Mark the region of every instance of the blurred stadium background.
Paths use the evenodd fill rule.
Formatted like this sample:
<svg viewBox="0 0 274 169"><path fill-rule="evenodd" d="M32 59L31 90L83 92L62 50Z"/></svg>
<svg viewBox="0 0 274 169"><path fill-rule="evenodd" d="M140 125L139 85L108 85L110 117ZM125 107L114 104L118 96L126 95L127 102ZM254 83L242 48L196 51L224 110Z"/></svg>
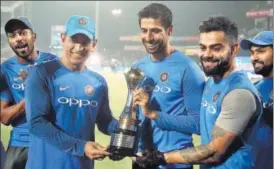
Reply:
<svg viewBox="0 0 274 169"><path fill-rule="evenodd" d="M211 15L220 14L227 16L238 24L240 32L240 40L244 38L249 38L261 31L266 30L273 30L273 1L267 1L184 1L134 1L130 2L122 1L69 1L1 1L1 63L14 55L9 46L7 40L4 30L4 25L11 17L22 16L28 17L32 21L38 39L36 43L39 50L51 52L61 56L62 50L59 37L64 28L63 26L69 16L75 14L92 16L97 24L97 29L96 34L98 38L98 42L97 51L91 56L87 62L87 66L100 73L106 78L109 87L111 107L115 117L118 118L123 108L126 98L126 85L123 74L135 62L146 55L145 51L138 36L139 32L139 28L137 14L139 10L148 4L154 2L159 2L165 4L172 10L173 15L174 32L170 42L179 50L192 58L199 63L198 56L198 26L201 21ZM255 81L261 77L254 74L250 62L249 53L245 51L240 51L236 59L238 67L247 71L251 80ZM95 169L130 169L131 160L127 158L118 162L114 162L107 159L101 162L96 162ZM6 127L1 124L1 139L5 146L8 144L10 127ZM111 138L96 131L96 140L104 145L108 145ZM194 140L195 144L199 144L199 137L194 135Z"/></svg>

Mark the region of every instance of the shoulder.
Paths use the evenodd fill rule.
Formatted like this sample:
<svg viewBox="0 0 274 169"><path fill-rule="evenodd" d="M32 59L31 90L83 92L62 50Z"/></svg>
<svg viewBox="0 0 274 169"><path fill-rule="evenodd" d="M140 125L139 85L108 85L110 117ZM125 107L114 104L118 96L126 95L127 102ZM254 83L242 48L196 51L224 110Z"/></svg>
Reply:
<svg viewBox="0 0 274 169"><path fill-rule="evenodd" d="M95 79L95 80L103 85L106 85L106 81L104 77L100 74L94 71L89 68L87 68L87 72L89 76L90 77Z"/></svg>
<svg viewBox="0 0 274 169"><path fill-rule="evenodd" d="M139 60L132 65L132 68L140 68L147 64L148 62L149 64L149 59L150 61L149 56L146 56L146 57Z"/></svg>
<svg viewBox="0 0 274 169"><path fill-rule="evenodd" d="M55 73L61 66L59 62L55 59L51 60L47 60L42 62L37 62L31 67L30 72L36 72L40 74L45 76L49 76Z"/></svg>
<svg viewBox="0 0 274 169"><path fill-rule="evenodd" d="M2 68L11 64L17 63L16 62L17 57L15 56L12 57L3 62L1 65Z"/></svg>
<svg viewBox="0 0 274 169"><path fill-rule="evenodd" d="M186 55L179 51L177 51L173 54L175 55L174 60L180 68L184 70L185 68L185 70L198 71L202 71L197 62L193 61L195 60L191 58L192 57Z"/></svg>
<svg viewBox="0 0 274 169"><path fill-rule="evenodd" d="M46 61L55 59L59 58L55 55L50 53L44 52L40 52L40 59L44 61Z"/></svg>

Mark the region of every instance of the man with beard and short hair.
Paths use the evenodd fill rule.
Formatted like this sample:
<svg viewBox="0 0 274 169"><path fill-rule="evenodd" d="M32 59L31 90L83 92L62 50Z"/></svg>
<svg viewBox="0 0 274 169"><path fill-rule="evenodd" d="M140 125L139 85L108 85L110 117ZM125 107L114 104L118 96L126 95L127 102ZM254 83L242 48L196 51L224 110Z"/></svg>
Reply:
<svg viewBox="0 0 274 169"><path fill-rule="evenodd" d="M119 122L113 117L109 106L108 87L104 77L86 67L85 62L95 49L97 42L95 34L95 24L93 20L87 16L74 15L69 17L65 26L65 31L61 34L61 38L64 54L59 60L55 60L33 67L26 82L26 113L31 135L30 144L26 169L94 169L94 160L100 160L111 153L106 152L106 148L95 142L95 124L97 124L98 129L105 134L109 135L114 132Z"/></svg>
<svg viewBox="0 0 274 169"><path fill-rule="evenodd" d="M27 160L27 153L29 145L29 134L28 127L26 122L25 109L25 103L24 94L25 86L24 81L27 77L29 69L36 63L40 63L46 61L51 60L56 58L56 56L51 54L42 52L37 50L35 44L36 39L36 35L30 22L27 18L22 17L10 19L5 26L5 30L8 40L10 46L16 55L1 64L1 79L4 79L1 82L1 86L7 86L9 87L1 91L1 123L5 125L11 125L13 128L10 135L10 139L6 154L5 169L25 169L25 165Z"/></svg>
<svg viewBox="0 0 274 169"><path fill-rule="evenodd" d="M268 133L271 129L262 119L262 107L260 97L256 88L248 78L245 72L236 70L235 62L234 58L237 54L239 49L239 45L237 41L238 35L238 29L235 23L223 16L214 16L202 22L199 27L200 35L199 46L200 44L200 58L203 69L206 75L210 77L206 84L203 94L201 105L200 118L200 128L202 145L182 150L165 153L147 151L143 156L137 158L137 162L144 167L154 165L177 163L188 164L201 164L201 168L206 169L212 168L217 169L225 168L238 169L264 168L258 161L261 155L258 151L262 143L266 144L270 147L274 139L265 141L263 137L258 137L256 133L259 132L263 135ZM270 169L271 166L265 167Z"/></svg>
<svg viewBox="0 0 274 169"><path fill-rule="evenodd" d="M254 67L254 71L255 73L263 76L263 79L254 83L260 93L263 103L263 116L268 125L273 129L273 35L273 31L264 31L257 34L254 38L246 40L242 40L240 44L242 49L246 50L250 50L251 54L251 61ZM260 155L258 159L259 167L269 169L273 166L273 140L272 142L273 134L273 130L269 131L269 133L265 133L257 132L257 137L263 138L262 142L259 147ZM270 148L269 143L272 143Z"/></svg>
<svg viewBox="0 0 274 169"><path fill-rule="evenodd" d="M169 8L162 4L157 3L153 3L143 8L139 13L139 24L141 32L141 39L145 48L149 55L141 60L132 67L143 70L145 76L153 80L156 86L148 87L143 86L134 92L134 103L137 108L137 112L141 121L140 126L140 138L139 151L150 148L154 148L162 152L166 152L184 149L188 147L193 147L192 136L193 133L199 134L199 115L201 98L203 89L205 82L204 75L198 65L194 60L175 49L170 43L170 37L173 31L172 18L172 13ZM191 169L193 165L175 164L161 166L161 168L174 169ZM134 162L134 169L138 167Z"/></svg>
<svg viewBox="0 0 274 169"><path fill-rule="evenodd" d="M264 115L265 119L272 128L273 128L273 31L265 31L258 33L254 38L247 40L243 40L241 41L241 45L242 49L251 51L251 61L253 65L255 73L263 76L263 79L255 83L255 85L259 91L262 97L264 104Z"/></svg>

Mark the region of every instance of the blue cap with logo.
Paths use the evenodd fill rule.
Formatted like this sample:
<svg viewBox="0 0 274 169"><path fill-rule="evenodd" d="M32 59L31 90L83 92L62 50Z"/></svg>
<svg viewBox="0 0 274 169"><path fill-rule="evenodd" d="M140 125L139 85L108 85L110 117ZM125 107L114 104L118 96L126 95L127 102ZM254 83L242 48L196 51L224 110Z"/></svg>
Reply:
<svg viewBox="0 0 274 169"><path fill-rule="evenodd" d="M254 37L252 38L247 40L247 39L241 41L240 45L242 49L247 50L249 50L250 49L252 45L264 46L273 45L273 31L263 31L259 33Z"/></svg>
<svg viewBox="0 0 274 169"><path fill-rule="evenodd" d="M24 17L19 17L17 18L13 18L7 21L7 23L5 25L5 32L7 33L12 31L12 27L17 24L22 24L27 28L33 31L33 25L31 23L28 18Z"/></svg>
<svg viewBox="0 0 274 169"><path fill-rule="evenodd" d="M95 38L95 24L93 20L90 17L86 16L74 15L69 17L65 26L65 31L66 35L71 36L72 36L79 33L83 34L90 38L91 40Z"/></svg>

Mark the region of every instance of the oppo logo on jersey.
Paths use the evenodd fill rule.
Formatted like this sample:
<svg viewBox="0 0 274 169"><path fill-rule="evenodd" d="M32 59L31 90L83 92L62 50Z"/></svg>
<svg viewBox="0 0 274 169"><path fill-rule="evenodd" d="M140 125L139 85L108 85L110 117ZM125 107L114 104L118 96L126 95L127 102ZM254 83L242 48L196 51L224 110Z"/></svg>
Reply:
<svg viewBox="0 0 274 169"><path fill-rule="evenodd" d="M93 100L89 101L91 100L78 99L72 98L60 97L59 99L58 97L58 102L62 104L66 104L70 106L74 106L73 105L80 107L84 107L88 106L97 107L98 103L98 102Z"/></svg>
<svg viewBox="0 0 274 169"><path fill-rule="evenodd" d="M12 89L13 88L17 90L24 90L25 88L25 87L24 83L15 83L12 85Z"/></svg>
<svg viewBox="0 0 274 169"><path fill-rule="evenodd" d="M166 86L161 86L157 85L154 87L150 85L144 85L143 87L146 92L151 92L153 90L155 92L159 92L166 93L166 94L171 92L172 91L171 88L170 88Z"/></svg>

